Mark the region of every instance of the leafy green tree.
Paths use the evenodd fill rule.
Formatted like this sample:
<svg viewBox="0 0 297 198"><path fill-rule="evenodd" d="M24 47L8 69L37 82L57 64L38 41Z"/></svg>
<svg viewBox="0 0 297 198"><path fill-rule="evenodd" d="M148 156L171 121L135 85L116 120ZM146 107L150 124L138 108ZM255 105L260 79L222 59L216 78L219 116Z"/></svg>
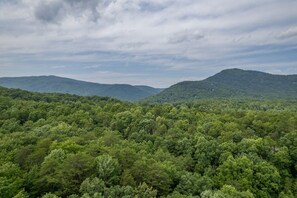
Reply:
<svg viewBox="0 0 297 198"><path fill-rule="evenodd" d="M199 196L194 196L184 195L176 191L173 191L169 196L168 194L167 198L187 198L192 197L190 198L197 197Z"/></svg>
<svg viewBox="0 0 297 198"><path fill-rule="evenodd" d="M134 163L139 157L134 149L127 145L128 146L121 146L120 148L112 150L112 155L116 157L117 158L119 163L120 163L122 168L127 169L131 168L132 167Z"/></svg>
<svg viewBox="0 0 297 198"><path fill-rule="evenodd" d="M23 186L26 191L26 192L29 196L30 197L37 197L41 195L43 193L40 193L45 191L45 189L44 189L46 184L44 183L43 182L44 186L41 186L39 182L43 179L39 178L41 177L40 172L39 172L41 168L36 165L29 170L29 172L24 173L24 181Z"/></svg>
<svg viewBox="0 0 297 198"><path fill-rule="evenodd" d="M221 189L217 191L213 191L209 190L205 191L202 193L201 194L201 198L254 198L255 196L249 191L237 191L236 188L230 185L224 185Z"/></svg>
<svg viewBox="0 0 297 198"><path fill-rule="evenodd" d="M286 146L288 148L289 154L292 160L292 167L291 167L294 171L295 172L294 176L296 177L297 173L297 158L296 160L297 152L297 130L292 130L294 131L291 131L286 134L281 138L280 139L280 143L282 146Z"/></svg>
<svg viewBox="0 0 297 198"><path fill-rule="evenodd" d="M294 198L294 196L292 192L289 192L287 193L282 192L280 193L278 198Z"/></svg>
<svg viewBox="0 0 297 198"><path fill-rule="evenodd" d="M100 144L101 144L105 146L110 147L115 145L119 143L122 139L121 134L120 136L119 132L109 130L105 130L99 139Z"/></svg>
<svg viewBox="0 0 297 198"><path fill-rule="evenodd" d="M116 185L109 188L106 188L104 194L105 197L122 197L126 198L131 197L135 197L135 193L134 189L130 186L122 186Z"/></svg>
<svg viewBox="0 0 297 198"><path fill-rule="evenodd" d="M202 174L207 167L215 168L218 166L220 154L220 150L218 142L214 140L209 140L204 137L198 137L196 145L196 150L194 156L196 161L196 165L195 170Z"/></svg>
<svg viewBox="0 0 297 198"><path fill-rule="evenodd" d="M75 154L69 154L65 159L60 167L58 174L58 176L62 182L63 186L62 193L62 195L69 195L78 192L80 185L85 179L91 175L91 170L93 169L94 165L93 161L94 161L92 157L84 153L79 153Z"/></svg>
<svg viewBox="0 0 297 198"><path fill-rule="evenodd" d="M264 161L259 163L255 165L254 170L254 178L253 183L254 189L256 189L255 193L258 195L262 196L266 196L268 197L279 193L280 176L278 171L275 167L268 163L269 162Z"/></svg>
<svg viewBox="0 0 297 198"><path fill-rule="evenodd" d="M74 198L104 198L104 196L102 194L96 193L93 195L92 196L86 193L84 194L80 197L78 196Z"/></svg>
<svg viewBox="0 0 297 198"><path fill-rule="evenodd" d="M80 186L80 192L83 194L88 193L86 194L93 195L96 193L103 193L104 191L105 185L104 181L96 177L92 178L88 178L83 181Z"/></svg>
<svg viewBox="0 0 297 198"><path fill-rule="evenodd" d="M125 111L123 112L117 113L114 118L112 122L112 129L114 130L118 130L123 136L123 137L127 138L130 134L131 130L131 127L129 127L133 121L133 114L129 111Z"/></svg>
<svg viewBox="0 0 297 198"><path fill-rule="evenodd" d="M291 175L290 172L290 168L292 165L292 161L291 157L289 153L289 149L286 147L282 147L276 152L272 155L272 160L273 164L277 167L281 175L288 177Z"/></svg>
<svg viewBox="0 0 297 198"><path fill-rule="evenodd" d="M27 158L27 165L31 167L34 165L40 165L43 161L43 160L47 155L49 151L49 148L52 142L50 139L46 138L42 139L43 140L38 141L34 148L33 152L28 155Z"/></svg>
<svg viewBox="0 0 297 198"><path fill-rule="evenodd" d="M253 177L253 170L254 166L252 161L247 157L245 156L237 158L234 159L231 155L222 165L218 167L218 174L217 172L218 184L221 186L226 185L230 185L235 187L236 189L241 190L250 190L252 189Z"/></svg>
<svg viewBox="0 0 297 198"><path fill-rule="evenodd" d="M162 195L166 194L171 190L171 186L173 182L173 178L170 174L170 170L167 166L150 159L142 158L142 159L135 162L133 167L132 167L131 171L136 182L139 184L144 182L156 189L160 195Z"/></svg>
<svg viewBox="0 0 297 198"><path fill-rule="evenodd" d="M39 173L40 177L38 181L39 189L40 192L55 192L61 190L63 187L62 181L59 175L60 168L61 168L63 163L66 158L66 154L65 154L64 150L60 149L54 149L56 150L52 150L48 156L46 156L42 164L41 163L40 171Z"/></svg>
<svg viewBox="0 0 297 198"><path fill-rule="evenodd" d="M133 176L130 170L128 169L127 169L123 171L121 178L121 184L125 186L129 186L127 185L134 187L136 186L136 181L135 181Z"/></svg>
<svg viewBox="0 0 297 198"><path fill-rule="evenodd" d="M27 194L24 190L20 190L22 191L18 191L20 192L13 197L14 198L29 198L28 192Z"/></svg>
<svg viewBox="0 0 297 198"><path fill-rule="evenodd" d="M3 121L1 125L0 132L5 134L6 133L10 133L15 132L19 130L20 130L20 121L14 118L9 118L11 119L7 119Z"/></svg>
<svg viewBox="0 0 297 198"><path fill-rule="evenodd" d="M146 183L142 183L138 186L137 191L137 193L135 197L138 198L153 198L157 197L157 190L155 190L151 187L149 187Z"/></svg>
<svg viewBox="0 0 297 198"><path fill-rule="evenodd" d="M179 183L175 189L178 192L185 195L199 195L204 191L208 189L212 189L212 183L211 179L206 176L202 176L196 173L191 174L191 173L188 172L182 175Z"/></svg>
<svg viewBox="0 0 297 198"><path fill-rule="evenodd" d="M104 154L105 155L101 155L95 158L95 164L96 174L98 177L99 178L103 180L107 186L111 186L118 183L120 181L120 177L121 169L117 159L113 159L110 155Z"/></svg>
<svg viewBox="0 0 297 198"><path fill-rule="evenodd" d="M11 162L7 162L7 163L1 165L0 168L0 197L7 198L13 197L15 195L20 191L23 184L22 172L21 171L19 167Z"/></svg>
<svg viewBox="0 0 297 198"><path fill-rule="evenodd" d="M44 198L58 198L60 197L52 193L46 193L46 194L41 197Z"/></svg>
<svg viewBox="0 0 297 198"><path fill-rule="evenodd" d="M56 144L55 144L51 146L56 148L54 149L58 149L59 148L64 150L65 152L70 153L77 153L82 151L83 149L83 147L81 145L77 144L77 142L73 139L69 139L65 141L64 141L59 144L58 145L57 142L55 142Z"/></svg>

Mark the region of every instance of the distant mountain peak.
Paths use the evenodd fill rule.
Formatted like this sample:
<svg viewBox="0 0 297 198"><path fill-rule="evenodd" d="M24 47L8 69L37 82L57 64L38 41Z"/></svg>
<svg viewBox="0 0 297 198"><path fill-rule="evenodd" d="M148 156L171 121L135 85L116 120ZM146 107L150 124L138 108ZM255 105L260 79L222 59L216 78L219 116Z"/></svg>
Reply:
<svg viewBox="0 0 297 198"><path fill-rule="evenodd" d="M271 75L271 74L266 73L264 72L253 70L247 70L236 68L232 68L228 69L225 69L220 72L214 75L223 74L240 74L255 73L259 73Z"/></svg>
<svg viewBox="0 0 297 198"><path fill-rule="evenodd" d="M265 98L269 99L273 98L286 99L297 99L297 88L296 84L297 80L297 75L275 75L258 71L238 69L239 68L232 68L230 69L226 69L202 81L186 81L178 83L166 89L162 92L148 99L148 101L157 102L167 102L190 101L196 99L223 98L247 97L252 98Z"/></svg>
<svg viewBox="0 0 297 198"><path fill-rule="evenodd" d="M238 68L227 68L229 69L225 69L220 72L230 72L235 71L237 72L242 71L240 72L244 71L248 71L249 70L245 70Z"/></svg>

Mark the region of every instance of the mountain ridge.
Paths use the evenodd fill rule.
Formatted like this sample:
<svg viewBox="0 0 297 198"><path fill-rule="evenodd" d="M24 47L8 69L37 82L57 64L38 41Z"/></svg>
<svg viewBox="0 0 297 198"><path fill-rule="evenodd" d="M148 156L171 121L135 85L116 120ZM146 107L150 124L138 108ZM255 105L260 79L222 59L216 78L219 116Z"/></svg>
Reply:
<svg viewBox="0 0 297 198"><path fill-rule="evenodd" d="M43 75L41 76L35 76L13 77L0 77L0 86L11 88L17 88L29 91L45 93L65 93L78 95L85 96L104 96L116 98L121 100L134 101L141 99L160 92L162 89L139 85L134 86L127 84L105 84L99 83L89 82L51 75L47 76Z"/></svg>
<svg viewBox="0 0 297 198"><path fill-rule="evenodd" d="M30 91L45 93L65 93L86 96L96 96L111 97L122 100L131 101L158 102L177 102L192 101L197 99L226 98L240 98L273 99L297 99L297 74L287 75L273 74L252 70L244 70L236 68L223 70L203 80L197 81L183 81L173 85L166 89L154 88L149 86L143 85L115 84L106 84L89 82L51 75L16 77L0 77L0 86L11 88L17 88Z"/></svg>

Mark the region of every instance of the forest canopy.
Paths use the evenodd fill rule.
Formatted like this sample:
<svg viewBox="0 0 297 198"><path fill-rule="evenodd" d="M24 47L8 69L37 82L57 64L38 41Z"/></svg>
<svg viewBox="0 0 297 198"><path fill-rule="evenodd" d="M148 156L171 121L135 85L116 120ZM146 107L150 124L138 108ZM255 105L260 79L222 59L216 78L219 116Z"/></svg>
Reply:
<svg viewBox="0 0 297 198"><path fill-rule="evenodd" d="M0 88L0 198L23 198L40 197L47 198L68 197L73 198L82 197L86 198L113 197L136 197L140 198L161 197L175 198L192 197L204 198L221 197L260 198L264 197L281 198L294 198L297 192L297 101L273 100L229 99L198 100L190 103L172 104L144 104L123 102L105 97L85 97L66 94L42 94L12 89Z"/></svg>

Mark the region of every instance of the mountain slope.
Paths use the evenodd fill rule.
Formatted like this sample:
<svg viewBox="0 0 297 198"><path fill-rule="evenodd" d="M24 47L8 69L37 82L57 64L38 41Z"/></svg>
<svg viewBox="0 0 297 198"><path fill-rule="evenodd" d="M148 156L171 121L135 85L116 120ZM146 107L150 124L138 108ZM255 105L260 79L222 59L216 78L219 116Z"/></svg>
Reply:
<svg viewBox="0 0 297 198"><path fill-rule="evenodd" d="M274 75L262 72L237 69L227 69L213 76L201 81L187 81L178 83L166 89L157 95L147 98L146 101L153 102L170 102L189 101L197 99L218 98L250 97L251 98L267 98L290 99L297 99L297 75Z"/></svg>
<svg viewBox="0 0 297 198"><path fill-rule="evenodd" d="M0 78L0 86L11 88L17 88L30 91L39 92L43 92L54 93L52 92L61 93L66 93L79 95L84 96L105 96L112 97L123 100L133 101L141 99L152 95L160 92L162 90L146 86L134 86L126 84L101 84L81 81L65 78L54 76L33 76L31 77L6 77Z"/></svg>

